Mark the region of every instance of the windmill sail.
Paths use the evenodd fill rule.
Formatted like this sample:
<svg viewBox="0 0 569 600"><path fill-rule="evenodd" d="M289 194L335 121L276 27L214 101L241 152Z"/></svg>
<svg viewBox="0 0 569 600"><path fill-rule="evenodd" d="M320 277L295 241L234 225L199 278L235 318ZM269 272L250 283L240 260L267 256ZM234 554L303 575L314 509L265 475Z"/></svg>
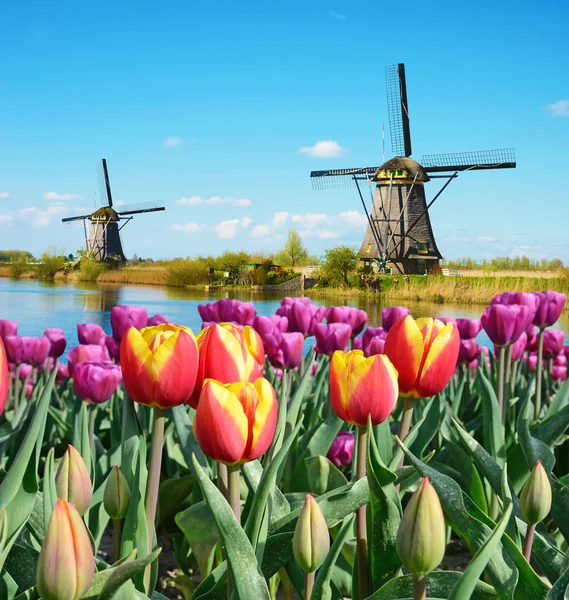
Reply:
<svg viewBox="0 0 569 600"><path fill-rule="evenodd" d="M404 64L399 64L386 67L385 72L388 114L390 127L390 133L392 152L397 156L402 156L409 157L412 153L406 83Z"/></svg>

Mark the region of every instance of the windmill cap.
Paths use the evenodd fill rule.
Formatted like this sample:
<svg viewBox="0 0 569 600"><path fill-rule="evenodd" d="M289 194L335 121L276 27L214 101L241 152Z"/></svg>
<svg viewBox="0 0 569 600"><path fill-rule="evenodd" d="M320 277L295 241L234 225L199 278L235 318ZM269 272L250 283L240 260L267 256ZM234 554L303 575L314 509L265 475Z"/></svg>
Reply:
<svg viewBox="0 0 569 600"><path fill-rule="evenodd" d="M109 206L105 206L98 209L90 215L90 221L120 221L119 217L117 213L113 208Z"/></svg>
<svg viewBox="0 0 569 600"><path fill-rule="evenodd" d="M379 167L372 178L373 181L381 181L390 179L390 171L397 170L406 170L408 175L407 179L414 180L417 182L428 182L430 179L421 165L417 162L407 157L394 157Z"/></svg>

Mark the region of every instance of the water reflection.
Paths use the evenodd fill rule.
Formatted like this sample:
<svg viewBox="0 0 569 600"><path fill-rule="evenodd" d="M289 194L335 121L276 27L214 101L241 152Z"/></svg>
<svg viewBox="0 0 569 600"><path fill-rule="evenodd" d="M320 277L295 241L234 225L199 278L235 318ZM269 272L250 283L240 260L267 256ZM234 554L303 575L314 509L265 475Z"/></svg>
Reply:
<svg viewBox="0 0 569 600"><path fill-rule="evenodd" d="M118 304L129 304L144 305L150 314L163 313L173 322L186 324L196 332L201 328L201 322L197 309L197 304L227 297L254 302L258 313L264 315L274 314L282 297L273 295L264 295L248 290L199 291L176 288L111 284L78 283L74 284L50 283L35 281L16 281L0 278L0 318L8 318L18 321L20 334L40 336L47 327L62 327L71 345L77 344L76 323L97 323L110 335L110 310ZM484 307L477 305L457 305L422 303L405 303L415 316L437 316L479 318ZM327 297L322 298L314 297L315 302L330 305L350 305L363 309L368 313L370 326L378 326L381 320L381 303L370 297ZM569 344L569 321L566 310L558 326L566 332L566 344ZM487 342L482 335L481 343Z"/></svg>

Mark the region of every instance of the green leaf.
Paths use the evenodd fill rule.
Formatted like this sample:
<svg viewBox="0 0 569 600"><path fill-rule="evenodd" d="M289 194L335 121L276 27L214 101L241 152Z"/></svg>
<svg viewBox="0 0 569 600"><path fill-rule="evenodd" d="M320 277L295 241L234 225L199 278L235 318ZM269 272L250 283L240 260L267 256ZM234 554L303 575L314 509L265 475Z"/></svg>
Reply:
<svg viewBox="0 0 569 600"><path fill-rule="evenodd" d="M546 413L546 419L558 413L562 409L569 405L569 378L564 383L554 395L549 406L548 407Z"/></svg>
<svg viewBox="0 0 569 600"><path fill-rule="evenodd" d="M57 500L57 495L55 483L54 455L55 451L52 447L48 453L45 466L43 484L43 498L44 520L44 531L47 531L49 521Z"/></svg>
<svg viewBox="0 0 569 600"><path fill-rule="evenodd" d="M416 456L421 456L439 429L441 410L441 404L440 395L436 394L427 405L423 413L422 421L424 421L419 429L417 429L417 437L413 443L409 442L408 445Z"/></svg>
<svg viewBox="0 0 569 600"><path fill-rule="evenodd" d="M290 429L293 429L296 425L300 408L305 398L308 387L312 383L311 374L315 351L313 346L304 360L305 368L298 386L288 405L286 421Z"/></svg>
<svg viewBox="0 0 569 600"><path fill-rule="evenodd" d="M211 475L210 468L206 458L201 449L195 437L193 426L188 414L188 409L184 404L171 409L171 414L173 419L183 456L190 469L192 469L192 455L194 454L197 458L199 463L209 476Z"/></svg>
<svg viewBox="0 0 569 600"><path fill-rule="evenodd" d="M547 600L567 600L569 597L569 569L567 569L555 583L547 596Z"/></svg>
<svg viewBox="0 0 569 600"><path fill-rule="evenodd" d="M476 553L465 570L463 575L453 587L449 596L449 600L466 600L471 598L482 574L488 562L495 551L507 526L513 510L513 505L509 503L492 534Z"/></svg>
<svg viewBox="0 0 569 600"><path fill-rule="evenodd" d="M349 517L345 522L342 528L333 543L327 556L317 573L312 593L311 600L329 600L331 596L330 581L332 577L334 567L344 544L349 536L353 533L353 518Z"/></svg>
<svg viewBox="0 0 569 600"><path fill-rule="evenodd" d="M160 525L166 518L179 509L182 504L188 499L192 491L194 480L194 476L184 476L179 478L166 479L161 482L159 488L157 525Z"/></svg>
<svg viewBox="0 0 569 600"><path fill-rule="evenodd" d="M396 449L394 450L393 455L390 461L387 466L389 470L393 472L397 469L402 457L403 457L403 452L402 448L397 445ZM416 439L425 420L423 416L410 430L405 439L408 444L412 444Z"/></svg>
<svg viewBox="0 0 569 600"><path fill-rule="evenodd" d="M462 573L449 571L437 571L427 575L427 600L431 599L435 600L442 599L446 599L454 586L463 575ZM391 580L366 600L409 600L413 598L413 579L411 575L406 575ZM471 600L497 600L499 597L491 586L482 582L477 582L473 593L470 597Z"/></svg>
<svg viewBox="0 0 569 600"><path fill-rule="evenodd" d="M250 598L270 600L268 588L256 558L254 550L249 541L246 534L237 521L226 500L215 486L207 477L194 455L192 459L196 476L201 487L204 497L210 508L221 538L224 544L231 571L233 585L238 597L243 599Z"/></svg>
<svg viewBox="0 0 569 600"><path fill-rule="evenodd" d="M479 370L479 378L481 385L482 405L483 427L483 435L485 447L500 467L503 467L506 458L504 436L500 411L495 391L490 382L483 373Z"/></svg>
<svg viewBox="0 0 569 600"><path fill-rule="evenodd" d="M331 490L343 487L349 483L343 473L324 456L320 455L305 458L309 492L316 495L321 495Z"/></svg>

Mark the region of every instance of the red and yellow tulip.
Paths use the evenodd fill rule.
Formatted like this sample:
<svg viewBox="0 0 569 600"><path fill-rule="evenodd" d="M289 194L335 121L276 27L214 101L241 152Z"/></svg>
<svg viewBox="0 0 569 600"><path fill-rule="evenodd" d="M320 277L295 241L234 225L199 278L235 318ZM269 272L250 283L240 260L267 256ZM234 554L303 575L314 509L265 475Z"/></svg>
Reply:
<svg viewBox="0 0 569 600"><path fill-rule="evenodd" d="M332 357L330 369L330 396L333 410L340 418L349 423L362 427L366 426L370 415L372 423L376 425L385 421L394 408L398 395L397 371L385 355L374 355L366 358L361 350L353 350L349 352L336 351Z"/></svg>
<svg viewBox="0 0 569 600"><path fill-rule="evenodd" d="M201 331L197 338L197 343L199 351L199 361L196 386L189 402L193 408L197 408L202 388L206 379L212 379L225 384L236 382L254 381L263 375L264 363L264 350L263 343L259 335L252 327L248 326L241 328L230 323L212 324Z"/></svg>
<svg viewBox="0 0 569 600"><path fill-rule="evenodd" d="M384 351L398 371L399 391L402 396L412 399L431 397L443 390L448 383L456 367L460 343L460 337L456 325L451 322L446 323L430 318L420 318L416 320L408 315L397 320L388 333L385 344Z"/></svg>
<svg viewBox="0 0 569 600"><path fill-rule="evenodd" d="M196 341L190 328L169 324L156 325L139 330L131 326L122 338L120 349L121 366L125 388L132 399L138 403L157 408L168 408L180 405L188 401L195 387L198 364L198 351Z"/></svg>
<svg viewBox="0 0 569 600"><path fill-rule="evenodd" d="M212 379L207 379L203 386L194 421L194 427L197 440L204 454L213 459L226 464L238 464L257 459L266 452L273 439L277 421L278 407L274 390L270 383L265 378L259 378L254 382L243 382L224 384Z"/></svg>

